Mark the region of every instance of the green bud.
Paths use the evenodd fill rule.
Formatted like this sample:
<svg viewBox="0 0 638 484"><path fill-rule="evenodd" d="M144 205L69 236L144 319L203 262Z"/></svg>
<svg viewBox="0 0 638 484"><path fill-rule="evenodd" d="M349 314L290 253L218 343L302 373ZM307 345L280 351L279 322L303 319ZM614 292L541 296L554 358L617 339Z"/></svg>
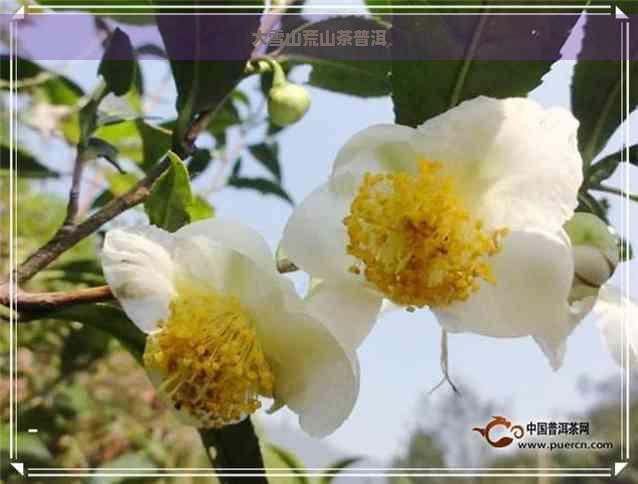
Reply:
<svg viewBox="0 0 638 484"><path fill-rule="evenodd" d="M273 123L278 126L282 127L290 125L298 121L304 116L310 105L310 97L306 89L299 85L287 83L282 86L273 87L269 92L268 107L269 115Z"/></svg>
<svg viewBox="0 0 638 484"><path fill-rule="evenodd" d="M575 276L570 300L577 300L589 295L595 295L600 287L611 277L619 261L618 238L614 230L593 214L578 212L563 226L571 241L574 260Z"/></svg>

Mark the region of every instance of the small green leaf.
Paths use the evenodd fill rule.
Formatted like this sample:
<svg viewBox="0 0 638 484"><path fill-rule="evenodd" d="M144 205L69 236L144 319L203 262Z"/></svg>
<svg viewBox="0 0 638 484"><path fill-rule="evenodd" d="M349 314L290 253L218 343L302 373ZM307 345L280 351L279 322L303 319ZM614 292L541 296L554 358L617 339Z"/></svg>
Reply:
<svg viewBox="0 0 638 484"><path fill-rule="evenodd" d="M351 466L356 463L361 461L364 458L360 457L349 457L337 461L333 463L327 467L326 471L334 475L322 476L319 480L319 484L330 484L339 473L346 468Z"/></svg>
<svg viewBox="0 0 638 484"><path fill-rule="evenodd" d="M188 172L182 160L172 151L167 154L171 165L154 184L150 194L144 206L151 224L173 232L191 221L189 209L193 199Z"/></svg>
<svg viewBox="0 0 638 484"><path fill-rule="evenodd" d="M127 34L118 27L113 31L110 37L101 62L98 69L98 74L102 75L105 81L108 90L119 96L126 94L130 88L135 77L136 64L134 57L132 45Z"/></svg>
<svg viewBox="0 0 638 484"><path fill-rule="evenodd" d="M142 140L142 157L140 165L144 171L148 171L153 166L169 151L171 144L171 131L162 127L152 125L147 123L142 120L137 120L136 125Z"/></svg>
<svg viewBox="0 0 638 484"><path fill-rule="evenodd" d="M281 467L282 464L290 469L295 476L296 482L300 484L310 484L310 480L304 474L305 467L300 459L293 453L281 447L271 444L266 444L264 455L266 461L275 461L276 466L269 463L268 467ZM272 457L268 455L272 453Z"/></svg>
<svg viewBox="0 0 638 484"><path fill-rule="evenodd" d="M188 211L190 216L191 222L214 217L215 213L214 207L204 198L198 195L195 195L190 206L188 207Z"/></svg>
<svg viewBox="0 0 638 484"><path fill-rule="evenodd" d="M118 152L117 148L108 142L99 138L93 137L88 140L88 145L83 152L83 157L86 159L104 158L106 160L121 173L125 173L119 164L117 160L118 158Z"/></svg>
<svg viewBox="0 0 638 484"><path fill-rule="evenodd" d="M265 195L271 194L279 197L285 200L293 205L293 201L289 195L280 184L268 179L259 177L252 178L250 177L231 176L228 181L228 185L240 189L253 189Z"/></svg>
<svg viewBox="0 0 638 484"><path fill-rule="evenodd" d="M281 182L281 170L279 160L279 147L278 143L259 143L248 146L250 152L270 173L274 175L277 181Z"/></svg>
<svg viewBox="0 0 638 484"><path fill-rule="evenodd" d="M633 258L633 249L631 244L627 240L623 238L619 238L618 241L619 258L620 262L625 262Z"/></svg>
<svg viewBox="0 0 638 484"><path fill-rule="evenodd" d="M578 195L579 204L576 210L578 212L587 212L597 216L609 225L610 223L607 214L609 207L606 199L599 200L587 192L581 191Z"/></svg>

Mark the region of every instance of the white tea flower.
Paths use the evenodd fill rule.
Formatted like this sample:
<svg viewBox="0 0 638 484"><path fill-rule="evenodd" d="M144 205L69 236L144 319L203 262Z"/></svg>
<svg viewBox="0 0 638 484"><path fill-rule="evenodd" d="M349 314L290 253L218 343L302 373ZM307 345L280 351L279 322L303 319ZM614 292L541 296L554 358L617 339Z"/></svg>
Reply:
<svg viewBox="0 0 638 484"><path fill-rule="evenodd" d="M113 230L107 233L102 256L104 273L113 292L132 321L148 335L143 364L160 394L189 424L205 427L218 427L239 421L257 410L263 397L275 399L275 406L286 405L299 415L301 427L312 436L324 436L334 431L350 414L359 390L359 369L354 345L340 332L330 308L326 309L320 298L340 299L337 289L326 285L319 296L301 300L288 280L278 274L268 246L258 233L239 224L216 218L190 224L173 233L150 226ZM351 315L353 319L374 317L378 308L372 307L369 311Z"/></svg>

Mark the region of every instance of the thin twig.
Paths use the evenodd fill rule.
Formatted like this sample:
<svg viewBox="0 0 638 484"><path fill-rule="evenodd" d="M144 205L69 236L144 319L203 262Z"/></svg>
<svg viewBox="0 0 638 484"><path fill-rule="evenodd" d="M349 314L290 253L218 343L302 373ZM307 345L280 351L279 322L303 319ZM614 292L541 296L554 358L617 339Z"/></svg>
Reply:
<svg viewBox="0 0 638 484"><path fill-rule="evenodd" d="M78 304L100 302L105 302L114 298L109 285L101 286L70 291L32 293L20 290L14 295L17 310L32 313L39 313L44 311L55 310ZM9 303L9 293L4 291L0 293L0 304L7 306Z"/></svg>
<svg viewBox="0 0 638 484"><path fill-rule="evenodd" d="M71 187L69 193L69 198L67 208L67 213L62 227L75 225L78 213L81 182L82 175L85 163L79 148L75 160L72 174Z"/></svg>
<svg viewBox="0 0 638 484"><path fill-rule="evenodd" d="M460 395L459 391L452 381L449 375L449 366L448 343L448 333L446 330L442 330L441 337L441 355L440 360L441 370L443 374L442 380L429 391L427 395L431 394L447 382L453 390L455 394Z"/></svg>

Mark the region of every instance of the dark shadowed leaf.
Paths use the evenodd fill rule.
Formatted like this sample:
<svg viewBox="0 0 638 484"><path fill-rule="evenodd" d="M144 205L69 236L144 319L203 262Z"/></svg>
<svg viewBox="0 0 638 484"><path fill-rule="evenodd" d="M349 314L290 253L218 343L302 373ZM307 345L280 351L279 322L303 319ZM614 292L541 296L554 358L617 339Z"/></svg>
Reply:
<svg viewBox="0 0 638 484"><path fill-rule="evenodd" d="M397 123L414 126L449 109L464 100L483 95L501 98L525 95L540 84L543 77L556 59L578 16L574 15L551 16L529 15L515 17L495 15L423 15L396 15L393 22L392 53L392 84L394 109Z"/></svg>
<svg viewBox="0 0 638 484"><path fill-rule="evenodd" d="M294 203L291 198L281 185L269 179L257 177L234 177L229 179L228 184L230 186L241 189L251 189L256 190L265 195L272 194L281 198L292 204Z"/></svg>
<svg viewBox="0 0 638 484"><path fill-rule="evenodd" d="M16 72L17 76L17 80L22 82L18 87L19 90L36 90L43 93L49 103L57 105L72 105L76 103L84 93L82 89L74 82L54 72L44 68L32 61L21 58L18 58ZM8 89L9 73L10 75L8 55L0 55L0 79L6 82L0 83L3 89Z"/></svg>
<svg viewBox="0 0 638 484"><path fill-rule="evenodd" d="M72 331L65 339L61 355L61 373L66 374L81 369L85 369L91 364L105 354L108 349L110 338L108 334L100 330L85 324L81 329Z"/></svg>
<svg viewBox="0 0 638 484"><path fill-rule="evenodd" d="M339 472L364 459L361 457L349 457L337 461L331 464L327 467L326 471L332 473L333 475L326 476L322 476L319 480L319 484L329 484L334 481L335 478L338 477Z"/></svg>
<svg viewBox="0 0 638 484"><path fill-rule="evenodd" d="M255 158L258 161L281 183L281 170L279 160L279 147L278 143L257 143L249 146L249 151Z"/></svg>
<svg viewBox="0 0 638 484"><path fill-rule="evenodd" d="M162 15L157 17L157 22L171 66L177 89L177 109L180 116L175 136L180 139L196 113L216 108L234 88L242 76L246 62L253 50L252 39L259 26L259 15Z"/></svg>
<svg viewBox="0 0 638 484"><path fill-rule="evenodd" d="M141 361L146 341L146 335L141 331L130 321L122 310L109 304L83 304L66 308L55 312L46 316L49 318L70 321L77 321L103 331L116 338L121 344L125 346L138 361Z"/></svg>
<svg viewBox="0 0 638 484"><path fill-rule="evenodd" d="M191 177L193 179L203 173L208 167L212 161L211 154L210 150L204 149L196 149L191 158L188 164L188 170Z"/></svg>
<svg viewBox="0 0 638 484"><path fill-rule="evenodd" d="M583 43L572 81L571 98L573 112L580 122L578 134L579 147L587 166L604 147L611 136L625 118L625 111L621 107L621 66L619 47L616 41L610 41L618 37L618 21L612 16L595 16L589 15L586 21ZM630 53L630 76L638 75L638 50L634 46ZM629 91L629 110L633 111L638 104L638 90L633 82Z"/></svg>
<svg viewBox="0 0 638 484"><path fill-rule="evenodd" d="M110 37L97 72L103 76L108 90L119 96L124 95L130 88L135 78L136 64L134 57L132 45L128 36L118 27L113 32Z"/></svg>
<svg viewBox="0 0 638 484"><path fill-rule="evenodd" d="M624 151L619 151L609 155L598 161L589 167L586 172L586 182L588 186L595 186L607 179L614 173L625 156ZM629 148L629 162L635 166L638 166L638 145L634 145Z"/></svg>
<svg viewBox="0 0 638 484"><path fill-rule="evenodd" d="M381 45L371 46L371 39L368 47L356 46L353 39L352 45L337 46L336 36L339 30L368 31L372 37L372 31L387 31L388 25L375 19L357 16L343 16L311 23L301 31L317 30L324 39L331 40L335 37L335 46L302 46L287 46L283 52L283 58L295 63L305 63L313 65L308 84L331 91L364 97L389 95L391 86L389 76L391 66L389 49Z"/></svg>
<svg viewBox="0 0 638 484"><path fill-rule="evenodd" d="M22 177L33 178L45 178L58 177L59 174L40 163L36 158L22 149L18 149L16 152L16 158L14 161L17 175ZM2 170L4 175L5 169L7 175L10 168L10 150L8 146L2 145L0 148L0 170Z"/></svg>

